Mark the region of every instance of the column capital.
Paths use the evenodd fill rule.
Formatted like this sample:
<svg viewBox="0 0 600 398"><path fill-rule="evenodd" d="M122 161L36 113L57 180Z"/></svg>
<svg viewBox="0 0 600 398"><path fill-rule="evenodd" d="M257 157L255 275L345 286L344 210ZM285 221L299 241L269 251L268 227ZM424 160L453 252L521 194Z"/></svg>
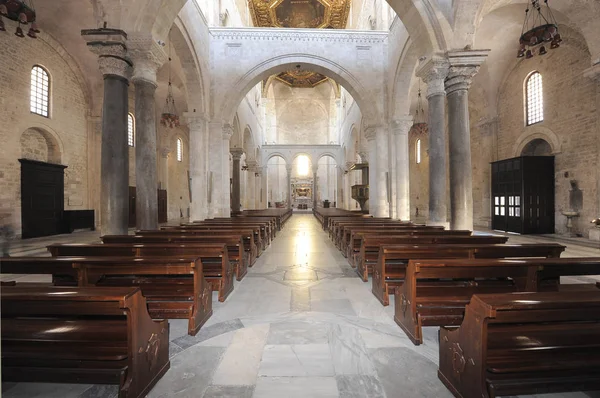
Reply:
<svg viewBox="0 0 600 398"><path fill-rule="evenodd" d="M356 162L346 162L345 165L345 169L346 167L345 171L349 171L351 168L355 163Z"/></svg>
<svg viewBox="0 0 600 398"><path fill-rule="evenodd" d="M490 50L461 50L459 51L452 51L448 52L448 59L450 66L448 75L445 81L445 87L448 95L460 90L469 90L473 78L479 70L481 65L486 59Z"/></svg>
<svg viewBox="0 0 600 398"><path fill-rule="evenodd" d="M413 124L413 117L410 115L405 115L401 117L393 120L392 119L391 125L392 133L395 135L407 135L411 128Z"/></svg>
<svg viewBox="0 0 600 398"><path fill-rule="evenodd" d="M600 83L600 63L598 63L583 71L584 76L590 79L595 80L599 83Z"/></svg>
<svg viewBox="0 0 600 398"><path fill-rule="evenodd" d="M428 57L421 59L416 72L416 76L422 79L427 85L427 89L426 98L437 95L445 95L444 82L448 74L449 64L448 59L443 54L435 53Z"/></svg>
<svg viewBox="0 0 600 398"><path fill-rule="evenodd" d="M230 140L233 134L233 127L231 124L227 123L226 123L222 125L222 128L223 140Z"/></svg>
<svg viewBox="0 0 600 398"><path fill-rule="evenodd" d="M370 125L372 126L367 126L365 129L365 137L367 141L371 141L375 139L377 132L381 127L380 125Z"/></svg>
<svg viewBox="0 0 600 398"><path fill-rule="evenodd" d="M233 160L240 160L242 155L244 154L244 150L241 148L237 148L231 148L230 150Z"/></svg>
<svg viewBox="0 0 600 398"><path fill-rule="evenodd" d="M204 128L207 120L205 117L200 114L191 112L183 112L182 117L186 120L188 124L188 128L191 130L195 130Z"/></svg>
<svg viewBox="0 0 600 398"><path fill-rule="evenodd" d="M359 148L357 151L357 152L361 159L363 163L368 163L369 158L368 153L368 149L364 148Z"/></svg>
<svg viewBox="0 0 600 398"><path fill-rule="evenodd" d="M129 80L133 65L127 56L128 49L126 43L127 39L127 35L123 30L115 29L102 28L96 29L81 30L81 34L87 44L89 50L94 54L98 55L99 69L104 76L113 75L121 77Z"/></svg>
<svg viewBox="0 0 600 398"><path fill-rule="evenodd" d="M286 171L288 175L288 178L291 174L293 169L293 166L288 164L286 164Z"/></svg>
<svg viewBox="0 0 600 398"><path fill-rule="evenodd" d="M135 82L139 81L146 82L157 86L157 72L160 67L168 61L168 56L164 49L153 37L151 33L135 32L129 35L127 42L129 55L134 65L134 69L132 79Z"/></svg>
<svg viewBox="0 0 600 398"><path fill-rule="evenodd" d="M246 159L245 163L248 168L248 171L255 172L256 172L258 165L259 164L255 161Z"/></svg>
<svg viewBox="0 0 600 398"><path fill-rule="evenodd" d="M318 164L317 166L313 166L312 169L314 175L316 175L318 172Z"/></svg>

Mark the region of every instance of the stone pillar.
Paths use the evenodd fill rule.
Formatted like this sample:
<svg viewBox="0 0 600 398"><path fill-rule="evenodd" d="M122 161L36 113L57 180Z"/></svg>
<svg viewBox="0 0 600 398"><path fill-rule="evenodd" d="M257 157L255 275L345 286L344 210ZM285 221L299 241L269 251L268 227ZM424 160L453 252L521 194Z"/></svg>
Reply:
<svg viewBox="0 0 600 398"><path fill-rule="evenodd" d="M486 58L489 50L470 50L448 52L450 67L445 83L448 103L449 137L450 189L451 209L450 228L454 230L473 230L473 204L470 126L468 102L468 91L473 77L478 71L480 66Z"/></svg>
<svg viewBox="0 0 600 398"><path fill-rule="evenodd" d="M262 185L263 174L262 173L262 167L259 165L257 165L255 175L255 200L254 204L255 204L254 208L258 210L259 209L261 209L261 198L260 194Z"/></svg>
<svg viewBox="0 0 600 398"><path fill-rule="evenodd" d="M260 205L259 209L267 209L268 207L267 199L268 187L268 168L266 164L261 168L262 172L261 185L261 189L259 193L260 201Z"/></svg>
<svg viewBox="0 0 600 398"><path fill-rule="evenodd" d="M232 213L241 213L241 175L240 177L241 169L240 161L244 151L240 148L231 148L231 153L233 161L232 180L232 202L231 206L232 210Z"/></svg>
<svg viewBox="0 0 600 398"><path fill-rule="evenodd" d="M318 203L318 162L317 165L312 167L313 175L313 209L317 209Z"/></svg>
<svg viewBox="0 0 600 398"><path fill-rule="evenodd" d="M247 161L246 163L248 167L246 174L247 182L247 194L248 196L246 201L248 205L248 209L252 210L256 209L256 188L255 179L256 179L255 175L258 166L256 161Z"/></svg>
<svg viewBox="0 0 600 398"><path fill-rule="evenodd" d="M198 221L206 219L208 216L207 183L206 160L204 154L206 150L205 146L206 136L206 120L199 116L193 113L185 113L184 115L188 121L189 137L190 144L189 153L189 166L191 181L190 221Z"/></svg>
<svg viewBox="0 0 600 398"><path fill-rule="evenodd" d="M229 217L230 213L229 184L229 166L228 156L229 150L228 145L224 149L224 124L220 122L209 122L208 153L208 187L209 191L208 196L209 200L208 213L208 218L223 217ZM227 183L227 192L225 195L225 180Z"/></svg>
<svg viewBox="0 0 600 398"><path fill-rule="evenodd" d="M102 216L101 235L128 234L129 195L128 191L129 181L129 160L127 138L128 93L129 77L131 73L132 62L127 58L126 32L115 29L94 29L80 31L86 41L89 49L99 57L99 66L104 78L104 91L102 121L101 174L101 212Z"/></svg>
<svg viewBox="0 0 600 398"><path fill-rule="evenodd" d="M169 170L168 165L168 158L171 151L170 147L164 147L160 149L159 170L159 183L160 189L168 190L168 179L169 181L168 174Z"/></svg>
<svg viewBox="0 0 600 398"><path fill-rule="evenodd" d="M397 220L399 217L397 211L397 199L398 195L397 176L397 171L396 164L397 160L396 151L396 136L392 133L392 129L390 127L390 134L388 134L388 162L389 160L388 168L388 172L390 184L389 185L390 190L389 197L390 200L388 205L389 207L389 216L393 219Z"/></svg>
<svg viewBox="0 0 600 398"><path fill-rule="evenodd" d="M447 226L447 204L446 191L447 187L446 174L445 99L444 81L448 73L449 64L446 58L435 55L422 62L417 71L417 76L422 78L427 85L428 114L429 140L429 211L428 224Z"/></svg>
<svg viewBox="0 0 600 398"><path fill-rule="evenodd" d="M155 100L155 92L157 85L156 71L167 61L167 56L161 46L156 43L151 34L137 34L129 37L131 59L134 63L134 71L132 79L135 86L135 113L136 129L135 133L136 207L136 228L143 230L158 230L157 165L157 138Z"/></svg>
<svg viewBox="0 0 600 398"><path fill-rule="evenodd" d="M286 164L287 180L287 208L290 209L292 208L292 193L291 178L292 170L293 166L290 164Z"/></svg>
<svg viewBox="0 0 600 398"><path fill-rule="evenodd" d="M365 136L368 142L369 150L368 154L369 162L369 213L375 217L389 217L388 192L388 186L386 174L388 171L388 138L385 129L381 126L372 126L367 129Z"/></svg>
<svg viewBox="0 0 600 398"><path fill-rule="evenodd" d="M341 166L336 166L337 172L337 183L336 204L336 208L343 209L345 205L344 190L344 174L345 170L344 170L343 166L339 165Z"/></svg>
<svg viewBox="0 0 600 398"><path fill-rule="evenodd" d="M405 117L394 120L392 124L392 130L396 147L396 156L395 160L397 195L396 207L398 219L405 221L410 221L410 173L409 150L409 141L408 134L413 123L412 116L406 115Z"/></svg>
<svg viewBox="0 0 600 398"><path fill-rule="evenodd" d="M596 87L596 98L595 98L597 113L600 112L600 63L597 63L590 68L584 71L584 76L593 80ZM596 180L597 178L596 187L596 203L594 217L600 217L600 167L596 167ZM600 114L597 114L596 119L596 127L597 135L596 133L597 158L596 165L600 165ZM593 229L591 230L595 232L597 230ZM591 235L589 239L593 239Z"/></svg>
<svg viewBox="0 0 600 398"><path fill-rule="evenodd" d="M354 201L352 198L351 188L353 184L352 177L352 173L349 169L355 164L352 162L347 162L345 164L347 172L344 176L344 184L345 190L344 194L345 198L345 209L350 210L354 210Z"/></svg>
<svg viewBox="0 0 600 398"><path fill-rule="evenodd" d="M222 188L223 192L222 197L223 201L220 212L220 217L231 217L231 191L229 153L229 148L230 140L233 134L233 126L230 124L223 124L221 140L222 158Z"/></svg>

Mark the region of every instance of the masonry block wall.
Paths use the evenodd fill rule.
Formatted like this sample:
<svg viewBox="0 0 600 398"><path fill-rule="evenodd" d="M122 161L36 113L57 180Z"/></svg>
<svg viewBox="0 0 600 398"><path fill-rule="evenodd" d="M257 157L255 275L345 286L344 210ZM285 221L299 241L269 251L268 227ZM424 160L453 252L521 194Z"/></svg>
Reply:
<svg viewBox="0 0 600 398"><path fill-rule="evenodd" d="M0 46L4 54L0 58L0 209L11 212L16 231L20 235L21 225L20 168L19 157L66 165L65 174L65 209L88 209L87 139L88 133L87 115L88 111L87 99L82 86L80 72L63 48L56 44L53 39L42 33L37 40L26 37L21 39L7 32L0 35ZM48 71L50 78L50 118L30 113L30 88L31 68L38 64Z"/></svg>
<svg viewBox="0 0 600 398"><path fill-rule="evenodd" d="M598 198L599 193L597 179L598 139L595 83L582 75L583 71L590 67L591 62L589 53L582 38L573 32L562 36L564 40L559 49L549 50L548 55L519 60L507 74L498 94L497 118L482 120L473 105L485 108L486 102L482 95L478 95L475 85L471 90L471 117L472 135L471 139L474 173L473 183L476 225L489 227L490 211L490 161L520 156L523 148L527 143L540 138L546 140L552 148L555 158L555 197L556 233L566 232L566 219L560 211L569 210L570 180L576 180L583 193L583 207L580 217L574 220L574 231L587 237L590 220L597 216ZM541 73L543 79L544 121L531 126L526 126L524 85L527 78L534 71Z"/></svg>

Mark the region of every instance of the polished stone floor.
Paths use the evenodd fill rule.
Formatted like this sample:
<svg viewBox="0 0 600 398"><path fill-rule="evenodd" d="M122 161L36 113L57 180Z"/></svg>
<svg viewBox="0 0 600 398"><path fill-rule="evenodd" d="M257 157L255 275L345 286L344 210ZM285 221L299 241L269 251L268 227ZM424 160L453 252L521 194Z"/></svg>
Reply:
<svg viewBox="0 0 600 398"><path fill-rule="evenodd" d="M437 378L438 345L436 328L424 328L425 343L417 348L408 340L393 320L393 305L384 308L372 295L369 283L363 283L328 238L312 215L296 213L242 281L236 283L234 291L224 303L213 300L214 314L196 337L187 336L187 321L170 321L171 368L148 395L153 398L238 397L308 398L335 397L358 398L443 398L452 396ZM99 386L55 384L3 383L3 397L101 398L116 397L116 389L112 386ZM44 246L52 242L92 242L98 239L97 232L86 233L20 242L13 249L13 255L45 255ZM600 256L600 249L570 245L564 256ZM595 393L550 394L542 397L599 397ZM524 243L547 240L512 235L509 242ZM3 279L45 280L41 277L3 275Z"/></svg>

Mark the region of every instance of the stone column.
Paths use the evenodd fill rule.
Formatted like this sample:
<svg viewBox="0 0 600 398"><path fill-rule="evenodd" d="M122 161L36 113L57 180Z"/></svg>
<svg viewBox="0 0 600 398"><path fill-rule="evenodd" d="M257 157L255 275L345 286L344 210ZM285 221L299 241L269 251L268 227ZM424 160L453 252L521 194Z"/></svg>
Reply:
<svg viewBox="0 0 600 398"><path fill-rule="evenodd" d="M354 210L354 201L352 198L351 188L353 184L352 177L352 173L349 169L355 164L352 162L346 162L345 166L348 172L344 176L344 184L345 190L344 194L345 198L345 209L350 210Z"/></svg>
<svg viewBox="0 0 600 398"><path fill-rule="evenodd" d="M293 166L291 165L286 164L287 180L287 208L290 209L292 208L292 193L291 178L292 170Z"/></svg>
<svg viewBox="0 0 600 398"><path fill-rule="evenodd" d="M367 138L369 149L368 155L369 161L369 213L375 217L389 217L388 192L388 186L386 174L388 171L388 138L385 129L381 126L372 126L367 129L365 136Z"/></svg>
<svg viewBox="0 0 600 398"><path fill-rule="evenodd" d="M262 173L262 167L259 165L257 165L255 175L255 199L254 204L255 204L254 208L257 209L261 209L261 198L260 194L262 185L263 174Z"/></svg>
<svg viewBox="0 0 600 398"><path fill-rule="evenodd" d="M597 63L585 71L584 72L584 76L593 80L593 84L595 84L596 90L596 97L595 99L597 112L600 112L600 63ZM596 167L596 180L597 178L596 187L596 206L595 210L594 217L600 216L600 167ZM600 165L600 115L598 113L596 119L596 127L597 135L596 133L597 158L596 165ZM590 240L592 237L590 235Z"/></svg>
<svg viewBox="0 0 600 398"><path fill-rule="evenodd" d="M127 58L126 32L115 29L94 29L80 31L86 41L89 49L99 57L99 66L104 78L104 91L102 121L101 174L101 208L102 220L101 235L128 234L129 195L128 191L129 181L129 160L127 138L128 93L129 77L131 73L132 62Z"/></svg>
<svg viewBox="0 0 600 398"><path fill-rule="evenodd" d="M221 203L220 217L231 217L231 194L229 152L229 148L230 140L233 134L233 126L230 124L223 124L221 140L222 158L222 188L223 192L222 197L223 202Z"/></svg>
<svg viewBox="0 0 600 398"><path fill-rule="evenodd" d="M168 190L168 179L169 181L168 174L169 170L168 165L168 157L172 150L168 147L164 147L160 149L159 170L159 181L160 189Z"/></svg>
<svg viewBox="0 0 600 398"><path fill-rule="evenodd" d="M221 217L223 199L223 161L223 123L217 122L209 122L208 147L208 173L207 177L208 195L207 195L209 204L208 209L208 218Z"/></svg>
<svg viewBox="0 0 600 398"><path fill-rule="evenodd" d="M267 201L268 185L268 168L266 164L261 168L262 172L261 185L261 189L259 193L260 201L260 205L259 209L267 209L268 207Z"/></svg>
<svg viewBox="0 0 600 398"><path fill-rule="evenodd" d="M398 220L397 205L398 190L397 181L397 172L396 163L397 159L396 150L396 136L392 133L392 129L390 127L390 134L388 134L388 162L389 160L388 168L388 172L390 184L389 185L390 190L389 197L389 216L393 219Z"/></svg>
<svg viewBox="0 0 600 398"><path fill-rule="evenodd" d="M449 138L450 188L451 209L450 228L454 230L473 230L473 206L470 126L468 102L468 90L473 78L486 58L489 50L469 50L467 51L453 51L448 53L448 58L450 65L448 76L445 82L448 104Z"/></svg>
<svg viewBox="0 0 600 398"><path fill-rule="evenodd" d="M409 141L408 134L413 123L412 116L407 115L402 118L394 120L392 124L392 131L395 139L396 151L395 165L396 173L397 199L396 203L397 215L400 220L405 221L410 221L410 173L409 150Z"/></svg>
<svg viewBox="0 0 600 398"><path fill-rule="evenodd" d="M184 115L188 122L189 136L190 145L189 152L189 166L191 181L190 221L199 221L208 218L207 181L205 149L206 134L206 120L195 113L185 113Z"/></svg>
<svg viewBox="0 0 600 398"><path fill-rule="evenodd" d="M252 210L256 209L256 186L255 179L256 179L255 175L258 166L256 161L247 161L246 163L248 167L246 174L247 182L247 194L248 196L246 201L248 205L248 209Z"/></svg>
<svg viewBox="0 0 600 398"><path fill-rule="evenodd" d="M336 208L343 209L345 205L344 190L344 174L345 170L344 170L343 166L336 166L337 172L337 185L336 204Z"/></svg>
<svg viewBox="0 0 600 398"><path fill-rule="evenodd" d="M241 213L241 184L240 177L241 168L240 161L242 156L244 152L242 148L231 148L231 153L233 161L232 180L232 186L233 190L232 195L232 213Z"/></svg>
<svg viewBox="0 0 600 398"><path fill-rule="evenodd" d="M318 163L317 165L312 167L313 175L313 209L317 209L318 203Z"/></svg>
<svg viewBox="0 0 600 398"><path fill-rule="evenodd" d="M157 136L156 125L155 92L157 85L156 71L167 61L167 56L162 47L156 43L151 34L137 34L129 39L131 57L134 63L134 71L132 79L135 86L135 114L136 128L135 132L136 208L136 228L143 230L158 230L157 165Z"/></svg>
<svg viewBox="0 0 600 398"><path fill-rule="evenodd" d="M436 55L428 58L419 65L417 76L422 78L427 86L429 140L429 175L429 211L428 224L447 226L447 204L446 191L447 187L446 174L445 99L444 81L448 73L449 64L446 58Z"/></svg>

